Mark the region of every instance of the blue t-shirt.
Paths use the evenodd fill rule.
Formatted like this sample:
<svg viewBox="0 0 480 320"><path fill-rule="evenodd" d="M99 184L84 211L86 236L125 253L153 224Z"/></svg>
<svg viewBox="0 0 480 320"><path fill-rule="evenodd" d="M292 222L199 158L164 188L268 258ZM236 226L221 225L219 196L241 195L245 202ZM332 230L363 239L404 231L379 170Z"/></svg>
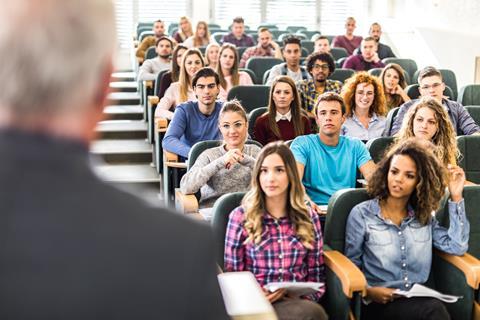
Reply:
<svg viewBox="0 0 480 320"><path fill-rule="evenodd" d="M321 141L318 134L311 134L297 137L291 144L291 150L295 157L296 161L302 163L305 167L302 182L306 189L308 196L318 205L324 205L328 204L329 199L333 193L341 189L350 188L354 188L356 183L356 170L372 159L366 147L359 139L345 136L340 136L338 145L334 147L326 145Z"/></svg>

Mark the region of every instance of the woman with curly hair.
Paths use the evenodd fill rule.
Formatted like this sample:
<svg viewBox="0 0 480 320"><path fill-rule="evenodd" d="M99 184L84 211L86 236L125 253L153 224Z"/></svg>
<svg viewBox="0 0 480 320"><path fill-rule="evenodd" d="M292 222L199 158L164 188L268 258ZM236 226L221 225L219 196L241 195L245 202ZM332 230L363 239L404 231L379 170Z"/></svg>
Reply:
<svg viewBox="0 0 480 320"><path fill-rule="evenodd" d="M302 109L299 94L294 81L288 76L277 76L271 85L269 101L268 111L256 119L254 127L254 139L264 145L272 141L285 140L283 141L291 140L301 135L306 135L311 133L311 124L306 112Z"/></svg>
<svg viewBox="0 0 480 320"><path fill-rule="evenodd" d="M456 165L460 154L457 146L455 130L452 125L449 117L443 106L434 99L429 97L424 97L408 111L398 135L396 138L396 142L402 141L411 137L419 137L431 141L435 147L433 150L438 159L446 168L449 164Z"/></svg>
<svg viewBox="0 0 480 320"><path fill-rule="evenodd" d="M387 109L389 110L398 107L402 104L411 100L404 90L407 85L403 68L399 65L395 63L390 63L384 67L380 75L381 82L383 86L386 100Z"/></svg>
<svg viewBox="0 0 480 320"><path fill-rule="evenodd" d="M324 283L323 262L323 244L319 216L307 207L304 200L304 190L299 177L294 157L287 145L281 142L273 142L264 147L258 156L252 175L251 189L245 196L240 207L236 208L230 215L225 240L225 271L251 271L262 287L271 282L307 281L309 282ZM266 296L272 304L280 319L327 319L325 312L317 302L325 292L323 286L318 292L298 298L287 298L284 288L273 292L265 291Z"/></svg>
<svg viewBox="0 0 480 320"><path fill-rule="evenodd" d="M465 178L463 170L457 166L449 165L448 169L439 162L431 150L433 147L431 143L422 139L411 138L393 147L379 164L377 169L369 180L367 191L374 198L359 204L353 208L347 220L345 254L355 265L363 271L368 283L366 304L362 306L362 318L369 319L450 319L448 312L440 300L423 297L404 299L395 296L395 289L409 290L414 283L422 284L426 282L430 273L432 261L432 247L454 255L462 255L468 250L469 227L462 195ZM450 224L448 229L440 225L432 214L438 208L447 186L450 194L448 205Z"/></svg>
<svg viewBox="0 0 480 320"><path fill-rule="evenodd" d="M386 120L385 116L387 112L386 103L383 88L378 78L365 72L358 72L347 80L342 90L342 96L346 105L346 119L343 125L341 134L358 138L363 141L367 141L373 138L382 136L386 124Z"/></svg>
<svg viewBox="0 0 480 320"><path fill-rule="evenodd" d="M228 43L224 43L221 47L219 54L219 61L217 65L217 72L220 78L220 89L219 100L226 101L230 89L236 86L241 85L252 85L253 83L249 74L243 71L239 71L239 63L238 52L235 45Z"/></svg>

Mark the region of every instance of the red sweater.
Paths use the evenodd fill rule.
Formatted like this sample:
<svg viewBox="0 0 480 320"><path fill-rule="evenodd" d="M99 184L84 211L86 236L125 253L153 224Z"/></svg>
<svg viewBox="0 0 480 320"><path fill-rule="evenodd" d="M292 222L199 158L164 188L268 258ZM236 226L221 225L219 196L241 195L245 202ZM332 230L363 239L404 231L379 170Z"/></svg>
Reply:
<svg viewBox="0 0 480 320"><path fill-rule="evenodd" d="M264 145L269 144L267 143L280 140L287 141L296 138L292 121L285 120L281 120L277 122L281 136L282 137L277 137L269 127L268 124L268 115L267 113L257 118L254 127L254 139ZM301 116L304 124L304 130L302 135L306 135L311 133L311 127L310 120L305 116Z"/></svg>

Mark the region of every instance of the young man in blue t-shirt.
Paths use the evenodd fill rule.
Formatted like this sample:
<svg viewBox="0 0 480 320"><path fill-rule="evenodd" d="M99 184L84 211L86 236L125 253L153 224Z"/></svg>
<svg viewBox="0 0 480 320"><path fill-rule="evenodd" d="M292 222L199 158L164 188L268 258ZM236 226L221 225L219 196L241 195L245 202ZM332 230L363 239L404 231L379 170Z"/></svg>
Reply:
<svg viewBox="0 0 480 320"><path fill-rule="evenodd" d="M291 148L297 163L297 167L311 205L314 210L320 213L319 205L326 205L331 195L338 190L355 187L357 167L367 180L376 167L371 158L368 151L360 139L340 135L340 131L345 119L345 104L340 95L329 91L318 98L314 111L319 129L319 134L313 134L297 137L292 143Z"/></svg>

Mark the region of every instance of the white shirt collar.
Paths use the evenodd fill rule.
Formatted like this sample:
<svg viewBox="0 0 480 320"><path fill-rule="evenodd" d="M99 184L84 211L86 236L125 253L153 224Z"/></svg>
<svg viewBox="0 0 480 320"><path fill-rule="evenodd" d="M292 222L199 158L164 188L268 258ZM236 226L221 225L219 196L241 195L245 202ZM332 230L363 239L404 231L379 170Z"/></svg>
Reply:
<svg viewBox="0 0 480 320"><path fill-rule="evenodd" d="M275 120L277 122L281 120L288 120L290 122L292 117L291 112L291 110L290 110L285 114L284 115L280 114L277 110Z"/></svg>

